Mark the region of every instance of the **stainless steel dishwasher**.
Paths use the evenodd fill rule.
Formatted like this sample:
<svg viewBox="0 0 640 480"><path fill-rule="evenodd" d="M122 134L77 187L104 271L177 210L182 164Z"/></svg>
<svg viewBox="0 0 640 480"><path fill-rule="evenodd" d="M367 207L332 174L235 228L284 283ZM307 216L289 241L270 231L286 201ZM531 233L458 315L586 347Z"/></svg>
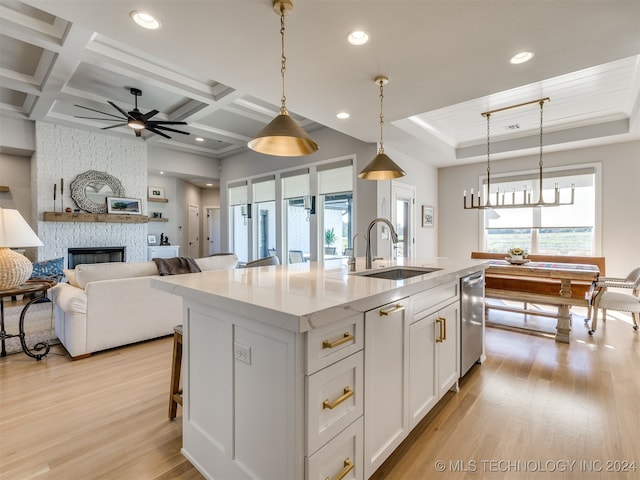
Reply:
<svg viewBox="0 0 640 480"><path fill-rule="evenodd" d="M473 365L475 363L480 360L483 353L484 331L484 271L461 278L461 364L460 377L464 376Z"/></svg>

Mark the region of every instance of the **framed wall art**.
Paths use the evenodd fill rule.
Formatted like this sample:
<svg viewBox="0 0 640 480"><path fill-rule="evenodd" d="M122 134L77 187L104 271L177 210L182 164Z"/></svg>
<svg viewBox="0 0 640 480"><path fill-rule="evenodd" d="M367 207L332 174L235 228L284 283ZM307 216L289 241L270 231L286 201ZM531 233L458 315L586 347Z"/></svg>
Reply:
<svg viewBox="0 0 640 480"><path fill-rule="evenodd" d="M107 213L112 214L121 214L142 215L142 204L140 199L119 197L107 197Z"/></svg>
<svg viewBox="0 0 640 480"><path fill-rule="evenodd" d="M165 197L165 191L163 187L148 187L148 198L157 199L164 199Z"/></svg>
<svg viewBox="0 0 640 480"><path fill-rule="evenodd" d="M434 225L434 208L433 206L423 205L422 208L422 227L433 227Z"/></svg>

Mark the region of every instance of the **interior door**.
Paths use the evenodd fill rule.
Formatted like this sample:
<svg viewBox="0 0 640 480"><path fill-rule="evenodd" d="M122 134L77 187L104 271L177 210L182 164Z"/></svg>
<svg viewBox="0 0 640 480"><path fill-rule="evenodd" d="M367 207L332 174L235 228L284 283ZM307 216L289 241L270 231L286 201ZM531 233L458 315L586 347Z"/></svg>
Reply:
<svg viewBox="0 0 640 480"><path fill-rule="evenodd" d="M207 254L210 255L216 253L221 253L221 237L220 214L220 207L207 207L206 211L207 215L207 243L208 241Z"/></svg>
<svg viewBox="0 0 640 480"><path fill-rule="evenodd" d="M391 220L397 232L399 240L393 249L393 258L404 257L412 259L415 255L414 249L415 239L415 198L416 194L415 187L409 185L393 182L392 185L392 191L393 205L391 215Z"/></svg>
<svg viewBox="0 0 640 480"><path fill-rule="evenodd" d="M200 255L199 232L199 205L188 204L188 221L187 232L188 248L187 255L193 258L198 258Z"/></svg>

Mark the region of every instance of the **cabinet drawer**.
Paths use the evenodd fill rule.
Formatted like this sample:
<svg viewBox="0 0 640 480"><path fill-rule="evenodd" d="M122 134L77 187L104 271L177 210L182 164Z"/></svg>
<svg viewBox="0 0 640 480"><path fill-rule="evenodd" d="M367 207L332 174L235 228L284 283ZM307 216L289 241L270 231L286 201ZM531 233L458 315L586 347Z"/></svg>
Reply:
<svg viewBox="0 0 640 480"><path fill-rule="evenodd" d="M363 480L363 421L361 416L334 439L313 455L306 458L306 480L335 480L339 478L346 480Z"/></svg>
<svg viewBox="0 0 640 480"><path fill-rule="evenodd" d="M350 317L323 327L311 330L307 332L307 365L306 370L307 374L311 374L356 352L363 348L363 314L358 313Z"/></svg>
<svg viewBox="0 0 640 480"><path fill-rule="evenodd" d="M412 297L413 305L412 309L413 317L411 323L425 317L431 311L438 309L459 297L458 281L439 286L417 294Z"/></svg>
<svg viewBox="0 0 640 480"><path fill-rule="evenodd" d="M307 406L307 454L311 454L328 442L352 422L363 414L363 353L360 351L306 378Z"/></svg>

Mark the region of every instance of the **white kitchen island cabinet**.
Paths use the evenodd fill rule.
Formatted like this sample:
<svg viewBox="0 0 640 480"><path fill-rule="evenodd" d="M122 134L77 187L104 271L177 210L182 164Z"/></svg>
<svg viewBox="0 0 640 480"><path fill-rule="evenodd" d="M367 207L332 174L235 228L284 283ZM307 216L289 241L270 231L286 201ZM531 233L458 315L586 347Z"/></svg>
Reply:
<svg viewBox="0 0 640 480"><path fill-rule="evenodd" d="M183 453L206 478L220 480L238 479L287 480L364 479L369 477L406 436L413 426L409 420L411 383L409 366L411 358L410 325L416 318L416 309L442 312L460 278L485 268L481 261L413 261L411 265L440 267L440 271L404 280L391 280L348 274L346 267L326 270L317 262L224 271L215 271L152 279L154 287L183 297L184 326L183 347ZM447 340L458 336L447 325Z"/></svg>

